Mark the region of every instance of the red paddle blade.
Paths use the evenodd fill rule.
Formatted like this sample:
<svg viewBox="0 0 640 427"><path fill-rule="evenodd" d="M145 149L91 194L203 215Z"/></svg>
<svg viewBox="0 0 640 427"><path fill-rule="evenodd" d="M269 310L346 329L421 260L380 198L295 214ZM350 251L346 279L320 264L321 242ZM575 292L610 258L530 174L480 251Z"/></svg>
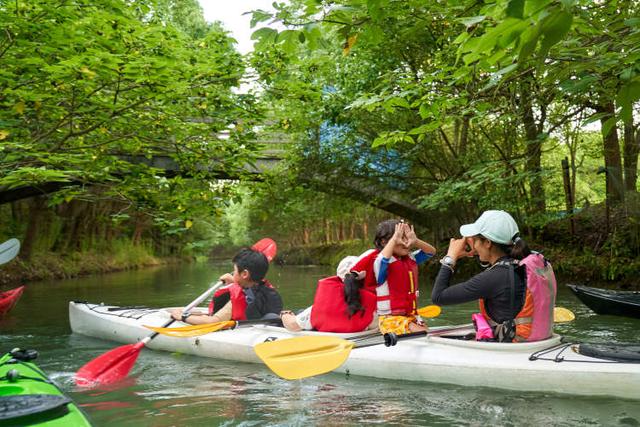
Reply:
<svg viewBox="0 0 640 427"><path fill-rule="evenodd" d="M276 242L269 238L264 238L252 245L252 249L260 252L264 254L270 263L277 253L277 247Z"/></svg>
<svg viewBox="0 0 640 427"><path fill-rule="evenodd" d="M144 344L145 343L139 342L138 343L121 346L109 351L87 363L78 370L75 376L76 385L83 387L87 387L94 386L99 384L104 385L116 382L126 377L135 363Z"/></svg>

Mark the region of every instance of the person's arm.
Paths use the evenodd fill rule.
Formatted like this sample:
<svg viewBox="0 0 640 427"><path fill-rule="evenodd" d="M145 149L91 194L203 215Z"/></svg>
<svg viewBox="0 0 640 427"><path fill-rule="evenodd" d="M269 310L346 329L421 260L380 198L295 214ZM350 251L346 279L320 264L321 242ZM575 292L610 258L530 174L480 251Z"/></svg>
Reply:
<svg viewBox="0 0 640 427"><path fill-rule="evenodd" d="M374 272L377 285L381 285L387 281L388 265L392 256L395 245L401 242L404 236L404 222L396 224L394 233L380 253L379 253L374 262Z"/></svg>
<svg viewBox="0 0 640 427"><path fill-rule="evenodd" d="M464 282L450 286L449 283L454 273L452 269L443 264L440 269L433 288L431 298L433 303L439 305L450 305L463 303L477 300L481 298L489 298L493 296L497 290L496 286L503 278L499 270L489 270L476 275Z"/></svg>
<svg viewBox="0 0 640 427"><path fill-rule="evenodd" d="M187 323L195 325L200 324L206 324L219 322L231 320L232 308L232 304L229 300L223 307L214 314L210 316L203 314L192 314L185 319L182 319L182 309L172 311L171 314L172 317L177 320L181 320Z"/></svg>
<svg viewBox="0 0 640 427"><path fill-rule="evenodd" d="M413 226L409 226L408 224L404 224L405 236L408 246L410 247L419 249L419 251L415 252L414 257L417 263L420 264L424 262L433 256L436 252L435 247L428 243L418 238L415 233Z"/></svg>

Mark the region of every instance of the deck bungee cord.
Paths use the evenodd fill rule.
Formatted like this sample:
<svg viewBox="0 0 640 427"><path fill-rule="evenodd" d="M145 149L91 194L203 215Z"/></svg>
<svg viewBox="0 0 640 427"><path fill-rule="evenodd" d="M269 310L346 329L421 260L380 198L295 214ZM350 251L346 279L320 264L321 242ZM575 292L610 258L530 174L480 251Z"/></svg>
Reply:
<svg viewBox="0 0 640 427"><path fill-rule="evenodd" d="M85 301L73 301L76 303L85 305L92 311L105 315L124 318L129 318L137 320L149 315L157 313L162 310L144 307L118 307L118 310L113 310L113 307L108 307L101 304L92 304Z"/></svg>

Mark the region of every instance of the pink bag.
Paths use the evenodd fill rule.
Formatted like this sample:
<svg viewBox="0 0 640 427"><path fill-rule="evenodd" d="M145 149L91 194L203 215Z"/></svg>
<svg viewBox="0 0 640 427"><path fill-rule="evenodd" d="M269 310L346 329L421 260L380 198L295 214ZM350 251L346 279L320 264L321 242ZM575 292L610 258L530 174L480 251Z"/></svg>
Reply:
<svg viewBox="0 0 640 427"><path fill-rule="evenodd" d="M489 324L485 318L481 313L472 313L472 319L474 326L476 330L476 341L494 341L494 336L493 331Z"/></svg>

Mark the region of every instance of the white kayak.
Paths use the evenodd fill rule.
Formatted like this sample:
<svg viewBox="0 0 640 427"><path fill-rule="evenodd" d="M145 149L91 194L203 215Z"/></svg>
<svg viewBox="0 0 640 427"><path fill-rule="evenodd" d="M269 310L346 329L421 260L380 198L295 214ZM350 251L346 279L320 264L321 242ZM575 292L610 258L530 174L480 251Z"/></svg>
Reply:
<svg viewBox="0 0 640 427"><path fill-rule="evenodd" d="M635 358L636 347L621 352L624 357L631 355L631 362L613 361L608 354L591 357L579 353L581 345L562 342L560 336L533 343L497 343L458 339L473 330L462 327L430 328L430 336L401 340L393 347L378 345L352 349L346 362L335 371L349 374L398 380L446 383L468 386L481 386L515 390L549 392L594 396L603 395L640 399L640 354ZM265 325L254 326L216 332L198 337L171 337L160 335L147 344L147 348L243 362L262 363L254 351L254 346L260 343L306 335L328 335L344 338L371 335L371 331L358 334L330 334L314 332L291 333L281 327ZM70 302L69 313L71 328L74 333L126 343L134 343L149 335L150 331L144 325L163 326L169 318L167 309L131 308L76 302ZM179 321L175 326L184 326Z"/></svg>

